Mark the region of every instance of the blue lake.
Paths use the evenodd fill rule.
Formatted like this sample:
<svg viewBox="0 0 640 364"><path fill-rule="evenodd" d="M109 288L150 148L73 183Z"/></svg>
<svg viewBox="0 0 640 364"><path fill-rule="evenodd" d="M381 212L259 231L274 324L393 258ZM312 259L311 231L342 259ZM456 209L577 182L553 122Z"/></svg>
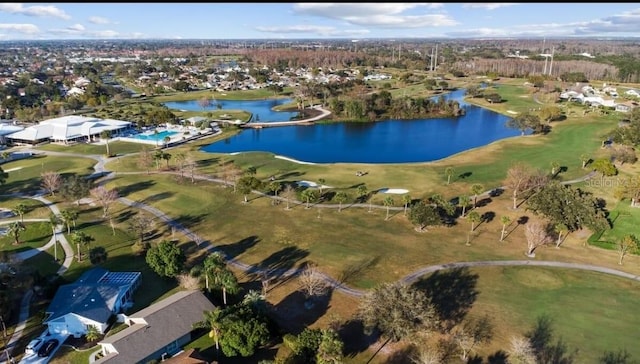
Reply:
<svg viewBox="0 0 640 364"><path fill-rule="evenodd" d="M505 125L509 118L489 110L467 104L462 101L465 90L459 90L445 96L459 101L466 111L466 115L458 117L410 120L389 120L374 122L345 122L297 126L273 127L258 129L245 129L238 134L203 147L203 151L217 153L253 152L257 151L268 152L305 162L320 163L403 163L424 162L438 160L466 150L486 145L494 141L520 135L520 130L507 128Z"/></svg>
<svg viewBox="0 0 640 364"><path fill-rule="evenodd" d="M207 107L203 109L199 104L198 100L194 100L177 102L167 102L163 104L170 108L191 111L216 110L242 110L250 112L253 115L251 121L267 122L280 121L288 121L298 116L299 112L277 111L271 110L276 106L289 103L294 100L287 98L285 99L247 100L211 100L211 106ZM220 103L221 109L216 105Z"/></svg>

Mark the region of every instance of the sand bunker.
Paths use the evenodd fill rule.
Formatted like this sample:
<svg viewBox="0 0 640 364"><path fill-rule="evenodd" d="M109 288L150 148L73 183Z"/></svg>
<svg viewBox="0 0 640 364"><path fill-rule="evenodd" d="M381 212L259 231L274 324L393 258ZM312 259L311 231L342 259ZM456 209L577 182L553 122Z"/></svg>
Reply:
<svg viewBox="0 0 640 364"><path fill-rule="evenodd" d="M321 187L316 183L311 181L297 181L299 182L295 182L300 186L317 188ZM333 188L330 186L324 185L320 186L324 189Z"/></svg>
<svg viewBox="0 0 640 364"><path fill-rule="evenodd" d="M379 193L396 194L405 194L409 192L407 189L389 188L385 188L378 190Z"/></svg>

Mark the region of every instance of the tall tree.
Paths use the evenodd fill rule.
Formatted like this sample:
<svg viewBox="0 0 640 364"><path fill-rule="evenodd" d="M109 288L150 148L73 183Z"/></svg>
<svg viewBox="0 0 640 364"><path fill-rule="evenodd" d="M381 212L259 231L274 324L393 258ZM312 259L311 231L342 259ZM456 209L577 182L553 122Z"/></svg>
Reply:
<svg viewBox="0 0 640 364"><path fill-rule="evenodd" d="M344 354L343 355L344 345L337 332L329 328L330 329L323 329L316 356L316 364L339 364L343 362Z"/></svg>
<svg viewBox="0 0 640 364"><path fill-rule="evenodd" d="M471 192L474 194L473 207L475 209L477 205L477 199L478 195L484 191L484 187L482 184L476 183L471 186Z"/></svg>
<svg viewBox="0 0 640 364"><path fill-rule="evenodd" d="M504 238L506 231L506 227L511 224L511 218L508 216L505 215L501 217L502 228L501 233L500 241L501 243L504 239Z"/></svg>
<svg viewBox="0 0 640 364"><path fill-rule="evenodd" d="M461 217L465 217L466 208L467 208L471 201L471 200L468 196L464 195L458 197L458 204L462 209L461 213Z"/></svg>
<svg viewBox="0 0 640 364"><path fill-rule="evenodd" d="M533 220L528 222L525 226L525 236L527 243L527 250L526 254L530 257L536 257L534 252L537 247L548 244L550 241L548 223L541 221L537 220Z"/></svg>
<svg viewBox="0 0 640 364"><path fill-rule="evenodd" d="M582 168L584 169L589 161L591 160L588 154L581 154L580 157Z"/></svg>
<svg viewBox="0 0 640 364"><path fill-rule="evenodd" d="M183 251L173 242L164 240L149 249L146 254L145 260L149 266L153 270L162 277L175 277L181 272L186 259Z"/></svg>
<svg viewBox="0 0 640 364"><path fill-rule="evenodd" d="M308 262L300 273L298 278L302 289L306 298L311 299L316 296L320 296L325 293L328 287L317 265L313 263Z"/></svg>
<svg viewBox="0 0 640 364"><path fill-rule="evenodd" d="M268 186L270 191L272 192L275 198L271 201L272 205L278 200L276 199L274 199L278 197L278 193L281 189L282 188L282 184L280 182L276 181L271 181Z"/></svg>
<svg viewBox="0 0 640 364"><path fill-rule="evenodd" d="M8 235L13 237L14 241L13 245L19 245L20 243L20 234L27 229L26 228L26 227L22 222L18 221L14 221L8 225L8 229L7 233Z"/></svg>
<svg viewBox="0 0 640 364"><path fill-rule="evenodd" d="M139 169L140 168L146 170L147 174L151 173L150 172L150 168L153 164L154 159L154 155L152 154L150 149L147 147L145 147L139 152L137 161Z"/></svg>
<svg viewBox="0 0 640 364"><path fill-rule="evenodd" d="M460 350L460 358L465 362L469 359L469 355L474 352L479 345L489 342L493 336L493 324L488 316L484 316L478 319L471 319L466 321L460 326L454 329L453 336L455 342L457 343Z"/></svg>
<svg viewBox="0 0 640 364"><path fill-rule="evenodd" d="M410 208L409 213L409 219L415 226L417 231L424 231L427 226L438 225L441 221L440 215L439 215L436 207L431 204L429 204L424 201L421 201Z"/></svg>
<svg viewBox="0 0 640 364"><path fill-rule="evenodd" d="M344 191L341 191L337 192L334 198L339 204L339 208L338 211L341 212L342 208L342 204L347 201L347 195Z"/></svg>
<svg viewBox="0 0 640 364"><path fill-rule="evenodd" d="M67 231L67 234L71 234L71 228L72 224L75 228L75 223L79 216L79 212L77 210L73 209L66 209L61 211L60 215L63 222L66 227Z"/></svg>
<svg viewBox="0 0 640 364"><path fill-rule="evenodd" d="M3 170L1 166L0 167L0 185L1 185L5 184L7 179L8 179L9 175L8 173Z"/></svg>
<svg viewBox="0 0 640 364"><path fill-rule="evenodd" d="M262 184L260 180L253 176L244 176L239 179L237 183L237 187L238 191L242 194L244 199L244 203L248 202L248 196L252 191L252 190L260 188Z"/></svg>
<svg viewBox="0 0 640 364"><path fill-rule="evenodd" d="M402 201L404 205L404 214L406 217L408 206L412 201L412 199L410 195L408 194L404 194L402 197Z"/></svg>
<svg viewBox="0 0 640 364"><path fill-rule="evenodd" d="M521 162L518 162L511 166L507 171L507 175L503 183L506 188L512 190L513 208L514 210L518 208L517 199L534 189L544 185L548 179L544 173L533 168L528 165Z"/></svg>
<svg viewBox="0 0 640 364"><path fill-rule="evenodd" d="M90 190L92 187L92 181L77 175L73 175L65 179L63 184L61 188L61 195L69 201L75 201L78 207L80 203L80 199L88 195Z"/></svg>
<svg viewBox="0 0 640 364"><path fill-rule="evenodd" d="M292 185L288 184L285 188L281 195L286 201L286 208L284 209L289 210L290 208L290 202L296 198L296 193L295 189Z"/></svg>
<svg viewBox="0 0 640 364"><path fill-rule="evenodd" d="M386 196L383 201L383 203L386 208L386 215L385 220L388 220L389 218L389 210L392 205L393 207L394 201L394 199L390 196Z"/></svg>
<svg viewBox="0 0 640 364"><path fill-rule="evenodd" d="M608 159L602 158L600 158L595 160L592 164L592 166L593 170L598 172L601 173L603 177L608 176L612 176L617 175L618 171L614 164Z"/></svg>
<svg viewBox="0 0 640 364"><path fill-rule="evenodd" d="M60 174L56 172L52 171L46 171L41 174L42 182L42 186L46 191L48 193L52 196L54 196L55 192L59 190L62 184L62 178Z"/></svg>
<svg viewBox="0 0 640 364"><path fill-rule="evenodd" d="M639 242L637 238L633 235L626 235L620 239L617 243L617 250L619 254L619 260L618 264L621 265L623 264L623 259L627 254L637 252L639 246Z"/></svg>
<svg viewBox="0 0 640 364"><path fill-rule="evenodd" d="M447 167L445 170L445 174L447 177L447 185L451 184L450 183L451 177L453 176L454 172L454 168L452 167Z"/></svg>
<svg viewBox="0 0 640 364"><path fill-rule="evenodd" d="M421 291L399 282L394 283L387 283L377 286L363 297L359 306L358 315L363 321L366 327L379 329L382 335L395 342L407 337L410 337L418 332L430 331L435 329L438 325L437 313L429 298Z"/></svg>
<svg viewBox="0 0 640 364"><path fill-rule="evenodd" d="M317 191L314 189L308 188L304 190L303 190L301 194L302 199L305 200L307 209L310 208L310 203L316 201L318 197L317 195Z"/></svg>
<svg viewBox="0 0 640 364"><path fill-rule="evenodd" d="M153 223L154 221L152 217L142 214L138 214L129 219L129 223L128 230L132 232L138 236L138 244L143 246L145 236L148 231L153 227Z"/></svg>
<svg viewBox="0 0 640 364"><path fill-rule="evenodd" d="M18 203L12 210L12 212L20 217L21 222L24 223L24 214L25 214L30 211L30 207L23 203Z"/></svg>
<svg viewBox="0 0 640 364"><path fill-rule="evenodd" d="M97 202L102 206L103 212L102 218L106 218L110 207L119 197L119 195L116 189L108 189L101 185L90 190L90 194L94 199Z"/></svg>
<svg viewBox="0 0 640 364"><path fill-rule="evenodd" d="M109 140L111 136L111 132L108 130L103 130L100 134L100 138L105 141L106 151L107 158L108 157L112 156L111 155L109 148Z"/></svg>
<svg viewBox="0 0 640 364"><path fill-rule="evenodd" d="M81 262L83 254L82 255L81 246L83 246L88 247L90 243L94 241L95 239L93 236L89 235L82 231L73 231L75 232L71 235L71 239L74 244L76 244L78 255L78 261Z"/></svg>

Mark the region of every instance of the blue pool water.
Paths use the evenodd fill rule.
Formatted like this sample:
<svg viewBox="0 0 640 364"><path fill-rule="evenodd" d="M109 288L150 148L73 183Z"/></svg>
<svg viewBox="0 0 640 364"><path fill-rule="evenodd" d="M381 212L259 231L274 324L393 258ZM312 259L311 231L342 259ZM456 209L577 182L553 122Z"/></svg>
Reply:
<svg viewBox="0 0 640 364"><path fill-rule="evenodd" d="M163 141L165 137L173 135L178 134L178 132L170 131L161 131L163 132L159 132L156 134L151 134L147 135L143 134L137 134L131 137L133 138L143 140Z"/></svg>

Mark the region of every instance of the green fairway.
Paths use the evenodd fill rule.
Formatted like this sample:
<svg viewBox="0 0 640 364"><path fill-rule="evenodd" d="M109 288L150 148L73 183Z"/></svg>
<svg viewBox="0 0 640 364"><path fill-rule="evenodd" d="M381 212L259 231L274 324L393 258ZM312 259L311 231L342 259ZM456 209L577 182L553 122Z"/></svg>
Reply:
<svg viewBox="0 0 640 364"><path fill-rule="evenodd" d="M640 324L640 317L635 314L640 297L640 282L610 276L598 273L573 270L513 267L509 268L495 268L474 269L479 275L477 289L478 293L477 300L472 311L473 315L489 314L498 325L492 351L485 351L486 355L498 349L508 347L511 334L523 334L531 329L539 316L546 315L551 319L556 341L560 336L570 349L579 349L575 363L595 363L598 357L606 350L626 349L634 359L640 358L640 348L637 344L637 328Z"/></svg>

